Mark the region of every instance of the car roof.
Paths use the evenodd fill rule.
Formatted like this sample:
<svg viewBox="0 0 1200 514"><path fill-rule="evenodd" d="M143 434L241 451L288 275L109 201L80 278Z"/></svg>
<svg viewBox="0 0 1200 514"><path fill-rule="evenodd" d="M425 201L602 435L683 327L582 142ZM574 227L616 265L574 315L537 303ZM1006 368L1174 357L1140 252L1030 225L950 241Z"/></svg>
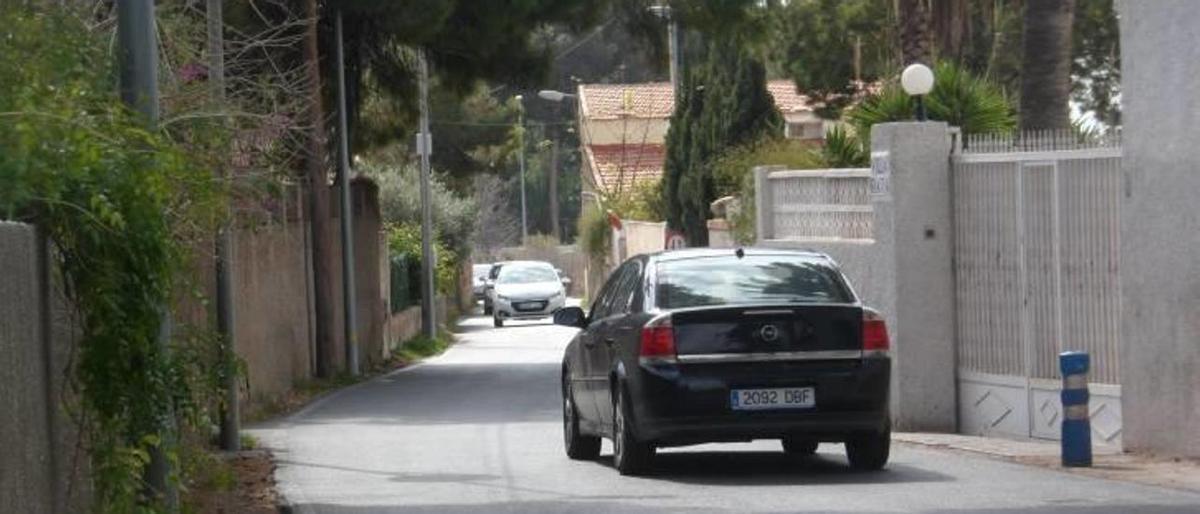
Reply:
<svg viewBox="0 0 1200 514"><path fill-rule="evenodd" d="M699 258L727 256L735 256L740 250L744 256L783 255L824 260L831 260L827 254L810 250L800 250L769 248L746 247L744 248L691 248L676 250L669 250L645 255L645 257L660 262Z"/></svg>
<svg viewBox="0 0 1200 514"><path fill-rule="evenodd" d="M544 266L554 268L554 266L550 263L545 261L523 260L517 260L513 261L504 261L495 265L502 265L506 266L519 265Z"/></svg>

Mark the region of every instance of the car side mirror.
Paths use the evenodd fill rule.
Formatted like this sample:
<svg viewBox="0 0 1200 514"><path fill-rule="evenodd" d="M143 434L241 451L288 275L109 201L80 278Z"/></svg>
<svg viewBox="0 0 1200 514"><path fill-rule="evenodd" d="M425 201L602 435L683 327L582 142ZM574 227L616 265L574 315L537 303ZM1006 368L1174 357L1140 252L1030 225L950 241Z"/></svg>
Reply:
<svg viewBox="0 0 1200 514"><path fill-rule="evenodd" d="M586 313L579 307L565 307L554 313L553 321L556 325L560 325L583 329L587 326Z"/></svg>

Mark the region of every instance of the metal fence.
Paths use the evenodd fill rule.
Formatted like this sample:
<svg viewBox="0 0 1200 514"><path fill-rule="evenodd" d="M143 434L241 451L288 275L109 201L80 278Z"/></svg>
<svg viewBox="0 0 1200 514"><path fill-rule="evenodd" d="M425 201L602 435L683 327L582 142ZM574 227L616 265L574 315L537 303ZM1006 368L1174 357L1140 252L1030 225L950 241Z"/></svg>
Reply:
<svg viewBox="0 0 1200 514"><path fill-rule="evenodd" d="M1007 137L985 136L968 138L954 157L955 256L958 315L959 368L967 371L1041 379L1058 379L1057 354L1065 350L1088 350L1093 356L1092 382L1115 385L1119 382L1120 298L1119 268L1120 152L1117 135L1087 138L1072 133L1044 132Z"/></svg>
<svg viewBox="0 0 1200 514"><path fill-rule="evenodd" d="M870 169L826 169L822 170L770 170L758 186L764 189L757 195L758 201L768 204L759 206L769 223L763 223L761 239L872 239L874 217L869 192Z"/></svg>
<svg viewBox="0 0 1200 514"><path fill-rule="evenodd" d="M390 314L395 314L404 310L411 306L421 304L421 293L420 280L421 264L419 258L412 257L405 255L395 255L390 258Z"/></svg>

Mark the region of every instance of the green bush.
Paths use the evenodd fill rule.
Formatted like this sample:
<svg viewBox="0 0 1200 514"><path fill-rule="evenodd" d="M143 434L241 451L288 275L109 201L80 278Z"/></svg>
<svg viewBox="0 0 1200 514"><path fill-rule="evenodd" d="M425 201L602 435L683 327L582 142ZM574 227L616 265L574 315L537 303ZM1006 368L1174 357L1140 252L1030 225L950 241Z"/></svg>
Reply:
<svg viewBox="0 0 1200 514"><path fill-rule="evenodd" d="M609 220L606 212L594 204L588 204L582 211L578 221L577 242L585 253L594 262L603 262L611 250L611 230Z"/></svg>
<svg viewBox="0 0 1200 514"><path fill-rule="evenodd" d="M950 62L941 62L934 66L935 81L933 89L925 98L928 117L932 120L944 121L953 126L960 127L964 134L1009 132L1016 127L1017 120L1013 106L1002 88L984 78L976 76ZM847 119L855 129L856 134L864 140L864 147L869 148L869 135L871 126L880 123L895 121L906 121L914 119L914 101L901 88L897 82L893 81L886 84L879 92L868 97L847 113Z"/></svg>
<svg viewBox="0 0 1200 514"><path fill-rule="evenodd" d="M81 324L76 370L85 438L90 456L96 509L103 512L129 512L157 506L154 499L143 498L143 475L152 450L160 448L171 461L179 458L177 438L163 438L164 424L174 416L185 430L207 426L222 373L236 372L215 359L221 341L202 331L175 330L170 353L157 342L164 307L169 306L188 266L189 247L201 236L213 233L224 199L210 172L194 160L206 143L193 138L185 149L161 132L145 130L143 122L119 103L109 39L64 11L39 15L20 8L0 10L0 176L0 217L36 223L55 244L53 255Z"/></svg>
<svg viewBox="0 0 1200 514"><path fill-rule="evenodd" d="M389 152L383 152L379 156L366 160L359 168L360 172L372 178L379 186L382 218L386 223L419 225L421 221L420 180L419 167ZM474 198L460 195L449 189L436 174L430 182L432 217L437 237L456 254L469 255L472 246L477 208Z"/></svg>
<svg viewBox="0 0 1200 514"><path fill-rule="evenodd" d="M753 170L758 165L777 165L792 169L811 169L823 167L824 163L816 147L813 143L790 139L774 138L767 138L754 143L734 148L721 156L713 165L713 169L718 197L735 196L739 198L740 210L729 217L733 239L740 244L752 244L755 239L755 180Z"/></svg>
<svg viewBox="0 0 1200 514"><path fill-rule="evenodd" d="M416 280L410 280L410 284L414 289L413 299L421 299L420 272L423 257L421 239L421 230L419 225L408 223L387 225L389 251L393 258L403 259L408 267L415 271ZM456 291L460 263L458 254L439 240L434 239L434 254L437 262L435 270L435 283L438 294L453 295Z"/></svg>
<svg viewBox="0 0 1200 514"><path fill-rule="evenodd" d="M665 199L663 195L661 180L638 182L618 193L604 194L602 202L606 208L612 211L622 219L645 221L663 221L666 217Z"/></svg>
<svg viewBox="0 0 1200 514"><path fill-rule="evenodd" d="M831 168L845 168L864 167L869 165L869 150L864 146L864 142L845 127L838 125L827 131L821 153L822 158L827 166Z"/></svg>

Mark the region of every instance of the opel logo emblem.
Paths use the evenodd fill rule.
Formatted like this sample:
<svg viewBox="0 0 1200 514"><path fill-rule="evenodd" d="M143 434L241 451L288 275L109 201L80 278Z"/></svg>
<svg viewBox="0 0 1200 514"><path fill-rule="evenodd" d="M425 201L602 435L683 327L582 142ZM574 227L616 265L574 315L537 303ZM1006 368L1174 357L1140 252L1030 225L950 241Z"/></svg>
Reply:
<svg viewBox="0 0 1200 514"><path fill-rule="evenodd" d="M774 325L769 324L763 326L760 330L759 335L764 342L775 342L779 337L779 329Z"/></svg>

